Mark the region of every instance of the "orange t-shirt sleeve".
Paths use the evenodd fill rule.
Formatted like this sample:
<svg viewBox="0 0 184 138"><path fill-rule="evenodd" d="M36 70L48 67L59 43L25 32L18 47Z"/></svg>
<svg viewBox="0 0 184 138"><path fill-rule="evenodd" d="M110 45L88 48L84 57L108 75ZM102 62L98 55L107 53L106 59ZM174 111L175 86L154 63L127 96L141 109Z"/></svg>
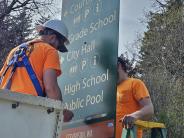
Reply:
<svg viewBox="0 0 184 138"><path fill-rule="evenodd" d="M45 60L43 72L44 72L48 69L52 69L56 70L57 76L61 75L62 72L60 67L59 56L58 52L56 50L50 49L48 52Z"/></svg>
<svg viewBox="0 0 184 138"><path fill-rule="evenodd" d="M138 101L142 99L143 98L150 97L148 90L145 85L141 80L136 80L133 84L133 94L136 100Z"/></svg>

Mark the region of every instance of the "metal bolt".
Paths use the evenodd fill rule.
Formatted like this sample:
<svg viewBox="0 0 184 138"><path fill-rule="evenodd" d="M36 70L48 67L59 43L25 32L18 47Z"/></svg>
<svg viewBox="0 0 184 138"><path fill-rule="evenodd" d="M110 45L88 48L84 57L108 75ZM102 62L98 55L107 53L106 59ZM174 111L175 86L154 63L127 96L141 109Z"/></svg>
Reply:
<svg viewBox="0 0 184 138"><path fill-rule="evenodd" d="M53 111L54 113L54 108L48 108L47 111L48 114L52 113Z"/></svg>
<svg viewBox="0 0 184 138"><path fill-rule="evenodd" d="M16 109L19 105L19 102L15 103L12 104L12 109Z"/></svg>

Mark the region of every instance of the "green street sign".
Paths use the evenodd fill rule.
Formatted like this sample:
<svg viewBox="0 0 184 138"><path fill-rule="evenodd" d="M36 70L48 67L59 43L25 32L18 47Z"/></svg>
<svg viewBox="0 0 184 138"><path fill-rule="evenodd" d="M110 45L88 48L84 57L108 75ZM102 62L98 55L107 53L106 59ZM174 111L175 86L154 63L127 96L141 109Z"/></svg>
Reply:
<svg viewBox="0 0 184 138"><path fill-rule="evenodd" d="M65 130L86 125L90 125L95 123L109 120L113 120L115 118L116 98L116 84L117 72L116 65L118 53L119 15L119 0L63 0L62 9L62 19L66 24L69 30L69 36L70 44L68 47L69 52L61 54L61 67L63 72L59 80L59 84L62 91L63 98L64 102L64 107L73 111L74 117L71 122L64 124L63 128ZM113 124L108 126L113 127Z"/></svg>

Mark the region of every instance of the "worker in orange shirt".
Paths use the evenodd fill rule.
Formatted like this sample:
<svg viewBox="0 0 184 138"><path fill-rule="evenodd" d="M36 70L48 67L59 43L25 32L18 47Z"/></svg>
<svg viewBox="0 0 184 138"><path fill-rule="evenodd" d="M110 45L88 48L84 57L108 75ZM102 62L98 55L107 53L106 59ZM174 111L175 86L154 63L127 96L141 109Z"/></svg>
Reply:
<svg viewBox="0 0 184 138"><path fill-rule="evenodd" d="M65 44L69 43L68 36L68 30L64 22L60 20L54 19L55 20L50 20L46 22L42 25L37 26L37 30L40 37L26 43L24 43L11 50L7 58L3 67L0 72L0 89L8 89L12 91L35 96L46 96L49 98L57 100L62 100L62 96L61 91L58 85L57 78L62 72L60 67L60 63L58 51L63 52L67 52L67 48L66 48ZM63 113L64 117L64 121L66 122L71 120L73 116L72 112L66 109L64 109Z"/></svg>
<svg viewBox="0 0 184 138"><path fill-rule="evenodd" d="M141 80L133 78L129 78L128 75L129 71L127 70L129 69L127 60L124 58L120 58L119 56L118 61L118 68L117 66L118 72L118 78L117 95L116 114L116 138L121 138L122 130L124 128L130 128L132 127L134 122L138 119L145 120L150 119L150 118L154 113L154 111L151 99L148 91L145 85ZM142 138L142 131L140 128L137 132L137 138Z"/></svg>

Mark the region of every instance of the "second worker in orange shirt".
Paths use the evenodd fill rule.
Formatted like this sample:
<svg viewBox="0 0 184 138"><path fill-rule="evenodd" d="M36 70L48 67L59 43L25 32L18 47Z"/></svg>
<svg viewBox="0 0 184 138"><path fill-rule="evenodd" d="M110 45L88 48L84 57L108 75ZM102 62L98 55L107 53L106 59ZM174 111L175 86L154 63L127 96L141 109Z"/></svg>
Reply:
<svg viewBox="0 0 184 138"><path fill-rule="evenodd" d="M122 131L123 127L128 128L132 127L134 122L138 119L145 120L149 119L154 113L153 105L152 104L149 93L145 85L141 80L133 78L129 78L128 75L128 64L126 59L118 57L118 83L117 92L116 111L116 138L121 138ZM142 130L139 129L137 132L137 138L142 138Z"/></svg>

